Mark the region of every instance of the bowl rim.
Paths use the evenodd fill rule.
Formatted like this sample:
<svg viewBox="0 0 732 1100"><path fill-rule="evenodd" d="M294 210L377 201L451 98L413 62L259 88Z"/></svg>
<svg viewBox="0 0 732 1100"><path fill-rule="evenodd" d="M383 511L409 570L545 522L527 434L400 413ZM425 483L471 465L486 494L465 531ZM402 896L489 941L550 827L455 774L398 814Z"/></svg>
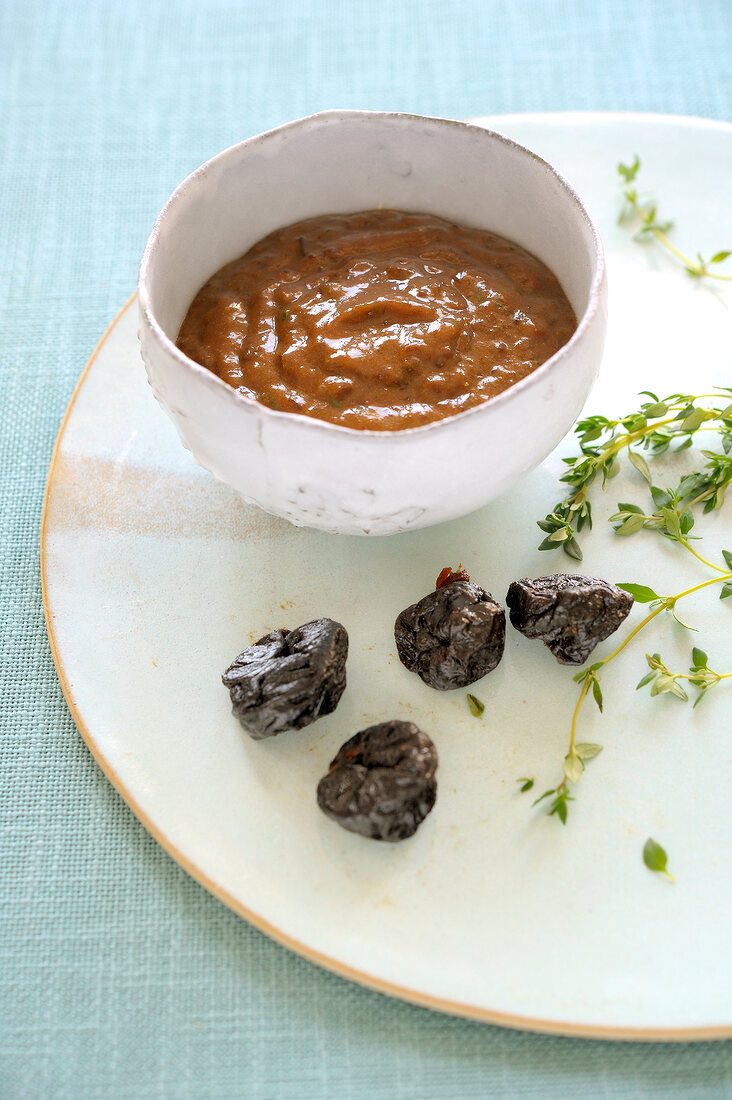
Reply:
<svg viewBox="0 0 732 1100"><path fill-rule="evenodd" d="M307 430L343 434L352 439L376 438L396 440L448 430L449 426L490 410L500 410L535 386L576 347L592 324L600 308L606 273L604 249L598 229L574 188L556 168L537 153L499 131L468 121L407 112L349 109L328 109L292 120L234 143L205 161L185 177L173 191L158 214L145 246L139 268L137 289L139 308L153 336L179 365L199 376L203 383L230 395L226 400L233 400L250 409L255 416L291 423L294 417ZM528 375L484 402L448 416L420 425L397 429L367 429L355 428L296 412L274 410L231 386L212 371L185 355L163 330L152 309L147 280L161 230L170 213L185 197L185 193L215 166L246 146L258 144L290 131L303 129L322 120L403 119L462 129L494 139L530 157L557 179L590 232L593 245L595 268L590 285L587 304L569 341Z"/></svg>

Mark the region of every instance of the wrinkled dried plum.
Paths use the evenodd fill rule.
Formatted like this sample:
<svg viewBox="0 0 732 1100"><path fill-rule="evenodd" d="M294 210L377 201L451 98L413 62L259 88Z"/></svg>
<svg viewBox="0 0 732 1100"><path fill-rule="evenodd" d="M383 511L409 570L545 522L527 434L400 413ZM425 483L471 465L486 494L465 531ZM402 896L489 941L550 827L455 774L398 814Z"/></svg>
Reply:
<svg viewBox="0 0 732 1100"><path fill-rule="evenodd" d="M528 638L540 638L561 663L578 665L584 663L596 645L617 630L629 613L634 601L630 594L601 579L576 575L558 574L530 580L524 579L511 583L507 595L511 624Z"/></svg>
<svg viewBox="0 0 732 1100"><path fill-rule="evenodd" d="M289 729L300 729L335 709L346 686L345 664L348 652L348 636L344 626L330 619L324 618L303 625L289 632L282 630L272 631L240 654L222 676L222 682L229 689L234 713L252 738L258 740L272 736Z"/></svg>
<svg viewBox="0 0 732 1100"><path fill-rule="evenodd" d="M323 812L348 830L369 838L394 842L411 837L435 804L437 752L430 738L411 722L391 720L370 727L358 733L343 744L317 788L317 801Z"/></svg>
<svg viewBox="0 0 732 1100"><path fill-rule="evenodd" d="M399 658L406 668L417 673L426 684L439 690L460 688L475 682L497 666L503 654L505 638L505 612L489 593L471 581L464 571L453 572L442 570L436 590L400 613L395 624L395 639Z"/></svg>

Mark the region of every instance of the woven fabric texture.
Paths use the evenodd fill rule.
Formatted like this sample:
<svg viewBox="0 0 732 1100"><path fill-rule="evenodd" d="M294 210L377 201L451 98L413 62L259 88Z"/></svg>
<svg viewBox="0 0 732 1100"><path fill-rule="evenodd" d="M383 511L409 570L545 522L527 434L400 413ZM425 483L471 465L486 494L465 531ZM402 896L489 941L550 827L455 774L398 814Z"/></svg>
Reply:
<svg viewBox="0 0 732 1100"><path fill-rule="evenodd" d="M622 1098L732 1097L732 1044L620 1045L532 1036L441 1016L372 994L319 970L261 936L190 880L151 839L102 776L74 729L55 675L44 628L38 561L42 493L54 439L73 386L101 332L134 288L139 257L158 208L181 178L213 153L262 129L329 106L399 109L457 117L517 111L623 109L732 118L732 8L728 0L512 0L279 0L265 4L242 0L58 0L0 4L0 165L0 432L3 620L0 645L0 1098L25 1098L331 1098Z"/></svg>

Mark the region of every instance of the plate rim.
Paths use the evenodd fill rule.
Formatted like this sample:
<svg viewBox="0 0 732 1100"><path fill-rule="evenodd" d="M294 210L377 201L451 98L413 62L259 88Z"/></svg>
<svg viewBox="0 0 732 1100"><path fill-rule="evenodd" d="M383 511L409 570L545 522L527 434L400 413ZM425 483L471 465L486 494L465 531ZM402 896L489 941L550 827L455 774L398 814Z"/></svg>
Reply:
<svg viewBox="0 0 732 1100"><path fill-rule="evenodd" d="M43 610L52 658L69 711L86 746L108 781L148 832L170 857L210 894L266 936L300 957L339 977L371 990L414 1005L453 1016L516 1030L565 1037L640 1042L695 1042L718 1041L732 1038L732 1024L674 1028L612 1026L518 1015L439 997L380 978L314 949L286 933L243 904L183 853L145 812L99 748L73 697L55 634L47 574L49 526L49 503L54 491L58 460L69 419L93 364L125 314L136 304L137 295L135 291L121 307L104 330L85 365L70 396L53 447L44 491L40 532L40 567ZM732 131L732 123L692 116L623 111L568 111L564 112L532 112L474 116L469 121L497 124L515 121L650 121Z"/></svg>
<svg viewBox="0 0 732 1100"><path fill-rule="evenodd" d="M577 122L592 120L626 122L631 121L660 123L664 125L674 125L687 126L691 128L732 130L732 121L699 116L658 112L639 112L628 110L598 110L596 111L557 111L511 112L471 116L465 120L477 124L486 124L490 119L492 126L500 121Z"/></svg>

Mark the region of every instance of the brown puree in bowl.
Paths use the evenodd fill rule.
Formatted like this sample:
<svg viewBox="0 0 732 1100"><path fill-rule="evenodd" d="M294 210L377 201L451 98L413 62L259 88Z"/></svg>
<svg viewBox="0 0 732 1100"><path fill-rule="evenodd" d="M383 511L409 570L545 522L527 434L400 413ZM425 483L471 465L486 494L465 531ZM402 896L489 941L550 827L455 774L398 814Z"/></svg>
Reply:
<svg viewBox="0 0 732 1100"><path fill-rule="evenodd" d="M223 267L199 290L180 328L178 348L243 393L277 410L301 413L357 429L395 430L421 425L481 404L528 375L569 340L577 325L575 315L556 277L541 261L513 242L491 232L460 227L434 216L387 210L314 217L273 232L253 246L243 257Z"/></svg>

